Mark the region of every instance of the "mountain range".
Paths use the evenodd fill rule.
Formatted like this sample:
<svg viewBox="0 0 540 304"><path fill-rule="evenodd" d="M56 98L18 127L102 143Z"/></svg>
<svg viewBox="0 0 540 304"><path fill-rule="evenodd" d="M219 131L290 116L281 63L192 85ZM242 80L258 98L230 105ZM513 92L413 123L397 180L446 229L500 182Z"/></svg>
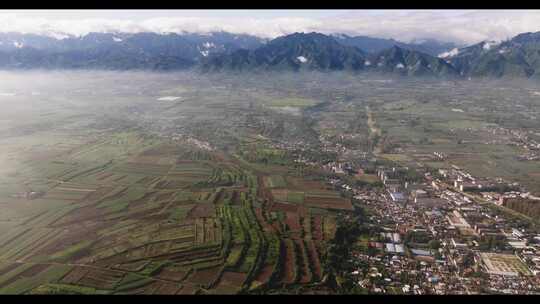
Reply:
<svg viewBox="0 0 540 304"><path fill-rule="evenodd" d="M540 78L540 32L519 34L511 39L498 43L491 41L484 41L474 45L458 49L454 49L440 56L454 66L460 71L461 75L472 77L517 77Z"/></svg>
<svg viewBox="0 0 540 304"><path fill-rule="evenodd" d="M406 43L391 39L387 39L364 36L350 36L343 34L331 35L342 44L356 47L368 53L376 53L395 46L405 49L421 52L429 55L436 56L446 51L456 48L461 46L451 42L443 42L433 39L425 39L412 41L411 43Z"/></svg>
<svg viewBox="0 0 540 304"><path fill-rule="evenodd" d="M369 72L386 73L409 76L462 77L515 77L538 78L540 74L540 33L523 33L503 42L483 41L474 45L461 47L452 43L441 42L434 39L405 43L394 40L360 36L350 36L342 34L328 35L317 33L295 33L270 40L248 35L223 32L216 32L207 34L184 33L180 34L136 33L92 33L82 36L69 36L53 37L41 35L14 33L0 33L0 69L56 69L167 70L194 69L204 72L227 71L300 71L304 70Z"/></svg>
<svg viewBox="0 0 540 304"><path fill-rule="evenodd" d="M138 33L134 34L122 33L90 33L81 37L69 36L57 38L31 34L9 33L0 33L0 68L87 68L112 69L151 69L160 70L183 69L192 67L206 57L215 53L228 54L236 50L257 48L263 44L266 40L248 35L237 35L224 32L215 32L207 35L197 34L176 34Z"/></svg>
<svg viewBox="0 0 540 304"><path fill-rule="evenodd" d="M333 37L318 33L295 33L290 35L277 38L260 47L253 50L238 50L230 54L218 54L209 58L202 63L201 68L204 72L228 70L291 70L295 71L306 70L332 71L337 70L360 71L370 71L384 73L393 73L403 75L428 76L458 76L459 72L443 59L413 50L405 49L395 45L376 53L368 53L357 47L342 44Z"/></svg>

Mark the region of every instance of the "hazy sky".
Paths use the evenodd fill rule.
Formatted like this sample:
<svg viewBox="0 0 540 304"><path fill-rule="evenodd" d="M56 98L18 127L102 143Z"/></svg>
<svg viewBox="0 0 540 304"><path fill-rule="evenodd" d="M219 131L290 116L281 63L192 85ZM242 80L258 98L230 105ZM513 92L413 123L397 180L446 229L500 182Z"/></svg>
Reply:
<svg viewBox="0 0 540 304"><path fill-rule="evenodd" d="M520 33L540 31L540 10L359 10L0 10L0 31L10 31L30 33L53 34L60 38L62 34L82 35L91 32L110 32L114 31L133 32L151 31L156 32L206 32L223 30L235 33L245 33L270 38L294 32L344 33L354 35L363 35L395 39L408 42L414 39L435 38L446 41L465 43L474 43L484 40L503 40Z"/></svg>

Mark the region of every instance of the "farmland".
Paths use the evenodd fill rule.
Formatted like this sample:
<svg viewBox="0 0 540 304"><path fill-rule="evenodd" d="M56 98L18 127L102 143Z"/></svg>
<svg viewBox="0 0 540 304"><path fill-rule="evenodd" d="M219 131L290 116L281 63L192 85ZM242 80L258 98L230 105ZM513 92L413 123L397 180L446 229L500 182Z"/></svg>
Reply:
<svg viewBox="0 0 540 304"><path fill-rule="evenodd" d="M250 162L217 153L208 154L214 161L199 157L184 158L187 153L198 149L183 142L152 139L148 142L134 134L122 134L134 142L126 141L121 148L114 135L97 149L103 152L112 148L105 146L111 142L115 149L134 151L122 159L117 158L112 162L97 166L86 165L85 169L59 173L38 198L13 198L1 207L16 210L11 219L7 214L5 220L13 223L3 229L1 243L2 279L0 286L5 293L165 293L181 294L202 293L236 293L290 284L308 283L321 278L320 258L326 244L316 231L330 228L312 228L310 208L324 208L319 201L347 206L347 202L336 193L326 189L323 183L311 185L309 191L299 191L287 182L284 166L251 164L265 167L272 175L257 173L242 164ZM295 205L294 211L282 208L270 190L278 188L288 192L286 201ZM59 163L74 154L70 153L40 162ZM135 141L141 149L130 147ZM314 275L309 268L317 269Z"/></svg>
<svg viewBox="0 0 540 304"><path fill-rule="evenodd" d="M348 210L352 208L349 202L323 182L304 181L300 168L291 169L292 157L283 150L273 148L264 136L251 143L251 135L241 139L242 143L234 149L208 149L201 134L198 141L186 136L164 136L101 116L99 126L78 117L65 123L73 126L51 130L32 129L23 135L3 138L2 155L16 166L8 167L0 185L0 293L17 294L210 294L259 292L284 286L308 284L322 280L322 258L335 224L331 219L341 209ZM309 106L313 102L300 99L280 99L271 105ZM68 117L78 111L67 107L54 114L58 117ZM197 110L188 101L184 104L188 112ZM272 191L283 191L287 197L282 200ZM333 207L323 216L316 210ZM158 107L171 107L165 103L156 103ZM196 94L187 89L183 94ZM142 102L137 100L131 102L136 105Z"/></svg>
<svg viewBox="0 0 540 304"><path fill-rule="evenodd" d="M483 98L472 84L457 88L447 83L425 84L390 82L377 83L343 74L326 77L323 90L320 75L281 75L274 78L202 76L183 74L61 72L50 75L48 86L27 79L43 75L3 73L7 80L3 91L18 91L15 96L0 96L0 121L10 121L0 125L0 293L29 294L216 294L259 293L318 286L325 276L325 257L338 225L337 217L355 211L351 200L327 182L327 173L313 163L356 160L379 148L379 158L415 167L415 162L425 158L429 166L440 168L448 167L448 162L432 158L435 151L446 153L453 164L465 167L475 174L499 176L534 187L538 185L538 161L518 161L515 156L524 150L516 145L487 142L498 138L489 132L496 126L515 127L516 122L504 114L508 109L499 103ZM374 172L351 176L357 182L376 186L378 180ZM456 89L463 100L451 101L444 94ZM155 102L160 96L181 96L181 101ZM522 98L521 102L533 110L537 109L538 101ZM423 89L434 96L426 102L418 92ZM340 154L330 147L346 147L350 153ZM39 89L42 93L38 99L27 93ZM520 97L520 90L511 90L507 94ZM523 118L522 123L536 124L536 120ZM8 86L14 83L25 83L26 88ZM476 96L473 102L464 96ZM62 87L69 79L70 88ZM480 89L491 84L479 83ZM450 108L464 108L463 113Z"/></svg>

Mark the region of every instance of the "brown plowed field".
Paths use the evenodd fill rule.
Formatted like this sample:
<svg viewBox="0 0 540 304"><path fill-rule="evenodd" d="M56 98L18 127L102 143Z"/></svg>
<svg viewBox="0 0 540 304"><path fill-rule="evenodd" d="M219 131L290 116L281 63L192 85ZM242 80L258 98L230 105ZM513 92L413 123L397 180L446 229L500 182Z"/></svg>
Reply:
<svg viewBox="0 0 540 304"><path fill-rule="evenodd" d="M353 211L353 207L350 201L345 199L339 198L312 197L308 196L304 199L304 203L306 206L319 208L324 209L330 209L349 210Z"/></svg>
<svg viewBox="0 0 540 304"><path fill-rule="evenodd" d="M301 268L301 274L299 282L302 283L309 283L312 279L311 271L309 267L309 265L310 261L303 258L305 250L303 240L295 240L295 244L302 254L300 256L302 257L301 261L298 261L298 265L301 265L300 270Z"/></svg>
<svg viewBox="0 0 540 304"><path fill-rule="evenodd" d="M263 283L268 283L269 280L273 272L273 265L268 265L268 264L261 268L261 269L257 275L254 280Z"/></svg>
<svg viewBox="0 0 540 304"><path fill-rule="evenodd" d="M311 262L311 267L313 270L313 275L315 280L317 280L321 279L322 272L321 270L321 266L318 253L315 245L313 241L309 240L306 240L307 250L307 252Z"/></svg>
<svg viewBox="0 0 540 304"><path fill-rule="evenodd" d="M295 278L296 260L295 252L294 247L292 242L286 240L283 247L285 250L285 257L283 265L284 269L283 270L283 279L282 281L286 284L290 284L294 283Z"/></svg>
<svg viewBox="0 0 540 304"><path fill-rule="evenodd" d="M297 212L298 208L298 206L297 205L284 203L274 202L276 203L273 203L271 208L270 211L276 211L293 212Z"/></svg>
<svg viewBox="0 0 540 304"><path fill-rule="evenodd" d="M315 240L321 240L323 239L322 224L322 220L321 216L317 215L314 215L312 219L312 238Z"/></svg>
<svg viewBox="0 0 540 304"><path fill-rule="evenodd" d="M191 283L198 284L204 287L210 284L215 281L221 270L221 267L215 267L207 269L201 270L195 272L190 276L189 281Z"/></svg>
<svg viewBox="0 0 540 304"><path fill-rule="evenodd" d="M300 225L298 214L299 213L293 212L287 212L286 215L286 219L285 221L288 227L289 227L289 231L295 233L300 233L302 228Z"/></svg>

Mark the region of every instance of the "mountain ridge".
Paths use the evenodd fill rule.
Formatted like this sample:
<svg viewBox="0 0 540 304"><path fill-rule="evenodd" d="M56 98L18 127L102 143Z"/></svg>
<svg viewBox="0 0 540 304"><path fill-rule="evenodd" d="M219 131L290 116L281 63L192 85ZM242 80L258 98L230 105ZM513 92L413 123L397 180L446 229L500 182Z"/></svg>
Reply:
<svg viewBox="0 0 540 304"><path fill-rule="evenodd" d="M215 56L203 63L202 68L205 71L228 69L236 70L251 69L255 68L265 70L275 70L290 69L296 71L305 69L328 70L356 70L361 69L364 65L366 54L362 51L354 47L347 46L340 44L333 38L323 34L313 32L308 34L300 33L296 33L285 36L279 37L256 49L251 51L239 50L229 55L225 54Z"/></svg>
<svg viewBox="0 0 540 304"><path fill-rule="evenodd" d="M240 50L228 55L223 54L212 57L202 64L202 72L218 71L267 70L279 70L286 68L296 71L301 70L309 70L328 71L332 70L369 71L414 76L449 76L454 77L460 75L457 71L442 59L418 51L405 49L395 45L390 48L374 54L366 53L357 47L340 44L337 38L314 32L312 33L295 33L277 38L261 47L251 51Z"/></svg>
<svg viewBox="0 0 540 304"><path fill-rule="evenodd" d="M32 34L6 33L0 33L0 68L91 68L120 69L183 69L192 67L198 63L201 59L214 53L229 53L238 49L247 48L255 48L263 44L265 40L254 36L244 35L235 35L224 32L215 32L210 35L187 34L183 35L172 33L162 34L146 32L133 34L127 33L92 33L82 36L70 36L64 39L60 39Z"/></svg>
<svg viewBox="0 0 540 304"><path fill-rule="evenodd" d="M424 39L420 41L413 41L409 43L402 42L394 39L388 39L365 36L351 36L344 34L331 35L336 38L339 42L346 45L355 46L369 53L376 53L392 47L393 45L406 49L417 51L428 54L432 56L436 56L441 53L452 49L458 47L457 44L449 42L443 42L433 39Z"/></svg>
<svg viewBox="0 0 540 304"><path fill-rule="evenodd" d="M302 71L306 70L329 71L378 72L405 76L468 77L484 77L503 78L507 77L540 78L540 32L523 33L502 42L486 41L464 47L448 49L456 45L432 40L418 41L406 44L397 40L339 34L327 35L319 33L295 33L268 40L249 35L218 32L207 34L181 33L92 33L82 36L64 36L52 37L34 34L0 33L0 69L52 69L171 70L196 69L204 72L221 71Z"/></svg>

